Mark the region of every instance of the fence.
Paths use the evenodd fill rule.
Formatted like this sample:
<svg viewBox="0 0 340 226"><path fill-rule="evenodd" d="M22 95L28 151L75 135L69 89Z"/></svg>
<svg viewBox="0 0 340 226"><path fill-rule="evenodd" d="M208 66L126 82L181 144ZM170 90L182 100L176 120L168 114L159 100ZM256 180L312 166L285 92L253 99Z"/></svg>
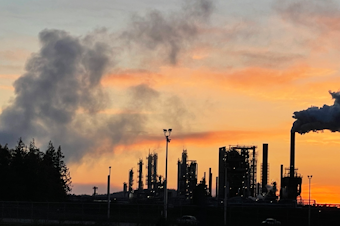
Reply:
<svg viewBox="0 0 340 226"><path fill-rule="evenodd" d="M23 219L65 222L63 221L86 222L107 222L107 203L83 203L77 202L55 203L21 202L0 202L0 219ZM227 209L227 223L234 226L243 225L261 225L261 222L267 218L274 218L280 221L285 225L307 225L308 207L295 208L282 206L274 204L272 205L230 205ZM160 205L124 204L112 203L110 207L110 222L122 222L135 223L147 225L156 225L160 218L164 206ZM175 224L177 219L184 215L194 215L201 223L201 225L223 225L223 207L209 206L178 206L174 207L170 206L168 210L168 218L171 224ZM338 208L323 208L313 205L311 209L312 225L327 225L337 224L340 213Z"/></svg>

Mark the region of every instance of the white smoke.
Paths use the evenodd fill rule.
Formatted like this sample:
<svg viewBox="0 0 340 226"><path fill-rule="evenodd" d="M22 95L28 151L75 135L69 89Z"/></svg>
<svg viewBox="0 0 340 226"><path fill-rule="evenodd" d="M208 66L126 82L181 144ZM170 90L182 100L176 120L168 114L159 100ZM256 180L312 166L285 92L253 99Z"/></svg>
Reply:
<svg viewBox="0 0 340 226"><path fill-rule="evenodd" d="M154 10L145 16L137 16L132 19L131 26L127 27L121 34L113 35L98 31L83 37L76 37L65 31L49 29L44 30L39 34L39 38L41 46L40 50L29 58L26 65L26 72L14 82L15 96L13 100L0 114L0 144L8 144L13 147L20 136L27 142L34 137L39 143L46 144L51 140L62 147L67 160L78 161L85 155L105 142L108 146L104 151L112 151L116 145L133 143L137 136L146 132L146 126L149 116L143 113L162 102L158 91L145 84L141 84L129 88L124 94L126 106L120 106L123 113L107 116L98 113L106 110L109 104L116 101L119 96L115 96L110 99L101 85L102 78L110 71L119 69L119 58L128 47L122 44L127 42L154 52L165 52L165 62L175 65L183 49L199 36L199 25L208 20L213 8L212 0L189 0L180 12L175 12L167 16L160 12ZM174 97L165 104L173 111L159 112L159 115L166 117L168 121L179 124L179 115L183 118L186 112L185 106L180 99ZM123 42L121 38L113 39L113 37L124 37ZM149 54L140 54L144 57Z"/></svg>
<svg viewBox="0 0 340 226"><path fill-rule="evenodd" d="M333 92L329 91L333 99L335 99L334 104L330 106L325 104L322 108L316 107L311 107L305 110L294 112L293 118L297 120L293 123L292 132L297 132L301 134L307 133L311 131L317 131L326 129L335 132L340 131L340 92Z"/></svg>

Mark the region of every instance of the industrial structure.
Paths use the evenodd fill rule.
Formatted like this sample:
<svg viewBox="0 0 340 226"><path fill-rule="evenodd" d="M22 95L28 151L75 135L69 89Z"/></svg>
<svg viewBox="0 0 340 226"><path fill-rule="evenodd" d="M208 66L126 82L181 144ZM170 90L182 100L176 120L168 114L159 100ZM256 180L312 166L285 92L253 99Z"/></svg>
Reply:
<svg viewBox="0 0 340 226"><path fill-rule="evenodd" d="M143 190L143 161L144 160L140 159L137 165L138 165L139 168L138 173L138 190L141 191Z"/></svg>
<svg viewBox="0 0 340 226"><path fill-rule="evenodd" d="M228 150L224 147L219 148L219 155L218 184L217 197L220 199L224 199L225 195L225 191L227 191L227 196L229 198L238 196L242 197L255 196L256 194L256 177L257 173L256 166L257 162L256 157L256 146L229 146Z"/></svg>
<svg viewBox="0 0 340 226"><path fill-rule="evenodd" d="M196 161L194 160L188 160L188 157L187 150L183 150L182 155L182 159L178 161L178 169L177 188L177 192L179 196L185 196L187 200L188 199L192 199L193 195L193 192L196 187L197 183L197 174L198 166Z"/></svg>
<svg viewBox="0 0 340 226"><path fill-rule="evenodd" d="M157 173L157 164L158 156L156 153L152 154L149 153L149 154L146 159L147 159L147 173L148 171L147 177L146 184L147 182L147 187L148 191L155 192L156 192L158 188L157 183L158 176Z"/></svg>
<svg viewBox="0 0 340 226"><path fill-rule="evenodd" d="M138 160L137 167L138 165L137 185L136 189L133 188L133 184L134 178L133 180L134 173L132 168L129 172L129 176L128 183L123 184L124 197L126 197L125 194L128 193L128 198L148 199L152 199L159 196L161 191L163 192L164 181L161 176L157 174L157 164L158 156L155 152L154 154L149 153L146 159L148 164L146 166L147 172L145 184L146 184L147 188L144 187L143 167L144 165L142 158Z"/></svg>
<svg viewBox="0 0 340 226"><path fill-rule="evenodd" d="M208 190L208 194L211 198L212 196L212 175L211 168L209 168L209 179Z"/></svg>
<svg viewBox="0 0 340 226"><path fill-rule="evenodd" d="M268 149L268 144L264 143L263 146L262 164L262 182L261 180L262 188L262 194L266 194L268 192L267 188L268 182Z"/></svg>
<svg viewBox="0 0 340 226"><path fill-rule="evenodd" d="M129 194L133 193L133 180L134 182L133 177L133 173L134 175L133 170L132 168L129 172L129 178L128 182L129 180L128 185L129 187L128 188Z"/></svg>
<svg viewBox="0 0 340 226"><path fill-rule="evenodd" d="M257 198L255 200L262 199L268 201L277 201L276 188L276 182L273 182L269 187L268 182L269 163L268 162L268 144L264 143L262 147L261 184L257 180L257 157L256 146L239 146L219 147L218 174L216 178L216 197L219 201L225 198L241 197L245 198L252 197ZM198 165L196 160L189 160L187 150L183 150L180 158L177 163L178 174L177 175L177 191L172 190L171 199L180 200L181 203L188 202L193 203L198 200L194 196L199 194L201 198L203 193L205 197L212 197L212 172L210 167L206 178L206 171L202 180L198 184ZM147 173L144 187L143 168L144 164L142 159L139 159L137 173L138 171L136 190L133 189L134 175L133 168L129 172L129 182L124 184L124 198L126 193L129 193L128 197L140 199L157 200L161 201L164 194L164 180L157 172L157 167L158 155L150 152L146 158L147 162L146 167ZM295 133L291 131L290 160L290 166L284 174L283 169L283 165L281 165L280 196L280 200L295 200L301 193L301 187L302 179L295 168Z"/></svg>
<svg viewBox="0 0 340 226"><path fill-rule="evenodd" d="M280 197L281 199L296 200L297 196L300 196L301 192L302 176L296 172L299 169L295 169L295 131L293 130L291 131L290 142L290 167L285 169L286 171L284 176L283 173L283 166L281 166L281 186Z"/></svg>

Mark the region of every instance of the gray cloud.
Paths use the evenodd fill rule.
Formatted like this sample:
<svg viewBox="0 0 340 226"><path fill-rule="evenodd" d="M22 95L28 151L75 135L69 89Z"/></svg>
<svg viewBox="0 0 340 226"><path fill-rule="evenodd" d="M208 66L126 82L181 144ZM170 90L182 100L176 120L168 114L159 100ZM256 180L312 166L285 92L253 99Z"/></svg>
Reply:
<svg viewBox="0 0 340 226"><path fill-rule="evenodd" d="M122 93L125 105L118 105L120 112L112 115L106 115L101 113L117 100L118 96L109 97L101 85L101 80L106 73L120 67L118 58L126 50L119 40L115 39L116 35L108 33L106 29L101 29L82 37L75 37L64 31L58 30L43 30L39 35L41 47L37 53L31 55L26 64L26 72L14 82L15 97L3 111L0 116L0 144L8 143L10 147L14 146L20 136L27 142L34 137L41 144L41 148L51 140L57 145L61 145L68 161L80 161L83 157L96 149L97 153L111 151L118 145L126 145L135 142L138 137L146 133L149 120L161 120L165 118L177 128L181 128L185 120L192 116L181 99L176 96L163 95L146 84L141 84L130 88ZM167 17L156 11L151 12L145 17L137 17L132 21L133 27L128 28L124 34L132 42L142 45L151 50L164 49L167 53L166 58L170 63L175 64L182 49L197 37L199 24L207 19L211 13L213 6L210 0L196 0L185 6L181 13L171 15ZM156 111L157 116L149 114Z"/></svg>
<svg viewBox="0 0 340 226"><path fill-rule="evenodd" d="M45 30L40 33L41 50L28 60L26 67L26 73L20 77L14 82L15 98L9 106L3 110L0 116L0 143L7 143L13 147L20 136L27 141L34 138L41 143L47 143L50 139L56 144L61 144L66 156L69 161L79 161L82 157L95 149L102 148L99 152L112 150L119 144L125 145L133 143L139 135L145 134L147 123L151 116L147 112L160 111L156 114L164 115L163 108L169 119L179 117L177 111L166 111L167 108L160 107L158 103L162 103L160 93L145 84L130 87L125 94L125 106L121 106L121 113L108 116L97 112L106 109L110 102L100 83L102 78L108 69L115 66L113 53L107 44L93 40L88 36L81 38L74 37L64 31L52 30ZM173 110L180 108L184 111L183 106L177 106L179 101L165 103L167 107L174 106Z"/></svg>
<svg viewBox="0 0 340 226"><path fill-rule="evenodd" d="M100 85L100 81L107 68L112 62L112 58L111 54L108 50L106 44L95 42L84 44L82 39L74 37L63 31L53 30L45 30L40 33L41 50L28 60L26 67L26 73L20 77L14 82L15 94L16 96L11 105L4 109L0 117L0 139L1 143L7 142L12 144L21 136L25 139L29 139L35 137L60 140L68 136L73 137L77 140L77 136L81 138L71 126L76 117L78 111L82 111L86 113L92 114L104 108L107 101L107 98Z"/></svg>
<svg viewBox="0 0 340 226"><path fill-rule="evenodd" d="M311 131L315 131L322 130L326 129L334 132L340 131L340 92L329 92L334 100L335 98L334 104L330 106L325 104L322 108L315 107L311 107L305 110L294 112L293 118L297 120L293 123L292 131L297 132L301 134L307 133Z"/></svg>
<svg viewBox="0 0 340 226"><path fill-rule="evenodd" d="M233 55L239 56L243 58L243 59L248 66L254 66L269 67L273 68L281 66L285 66L295 62L296 60L301 59L305 56L300 54L288 53L284 53L268 51L259 52L253 51L255 52L249 51L235 51L237 52L233 52Z"/></svg>
<svg viewBox="0 0 340 226"><path fill-rule="evenodd" d="M182 11L179 13L166 16L158 11L152 11L145 16L133 15L131 25L122 35L121 38L127 41L128 44L135 44L142 47L143 51L157 51L159 56L165 60L167 62L174 65L178 62L178 58L183 49L192 42L197 39L199 32L199 28L208 21L214 7L211 0L199 0L195 1L185 1L188 3L182 7Z"/></svg>
<svg viewBox="0 0 340 226"><path fill-rule="evenodd" d="M303 26L314 31L323 32L327 32L331 31L335 28L339 28L338 23L334 23L334 19L339 20L340 9L338 4L331 0L314 0L310 1L304 0L295 1L287 0L280 0L275 3L274 7L284 20L297 25Z"/></svg>

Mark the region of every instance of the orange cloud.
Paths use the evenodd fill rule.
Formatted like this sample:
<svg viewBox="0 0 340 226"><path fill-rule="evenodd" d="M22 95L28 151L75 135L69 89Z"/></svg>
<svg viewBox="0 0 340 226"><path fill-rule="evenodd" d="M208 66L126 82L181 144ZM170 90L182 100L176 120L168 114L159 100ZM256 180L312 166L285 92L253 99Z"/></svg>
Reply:
<svg viewBox="0 0 340 226"><path fill-rule="evenodd" d="M212 145L221 145L233 144L244 141L255 140L263 138L267 139L271 137L279 137L287 135L287 131L283 130L277 130L255 131L245 131L232 130L228 131L219 131L203 132L191 133L173 134L171 144L180 146L184 144L189 146L204 147L208 147ZM122 152L127 149L132 150L136 150L141 149L147 147L152 147L157 144L161 144L165 141L163 136L140 136L131 144L119 145L114 149L121 150L118 152Z"/></svg>
<svg viewBox="0 0 340 226"><path fill-rule="evenodd" d="M326 203L331 204L340 203L340 195L338 191L340 190L340 186L323 186L316 184L311 183L311 200L315 200L317 204L321 204ZM304 200L308 200L309 194L309 185L307 181L303 186L302 189L302 196Z"/></svg>
<svg viewBox="0 0 340 226"><path fill-rule="evenodd" d="M212 90L222 92L237 92L261 99L268 100L299 100L308 99L312 96L315 98L324 100L329 98L328 90L338 90L340 86L340 81L334 77L330 77L338 71L329 67L312 67L306 64L299 64L283 69L278 69L262 67L256 67L236 68L229 71L217 71L205 67L196 69L180 67L161 67L157 73L144 71L127 71L106 76L102 82L103 86L110 87L122 88L145 83L149 84L156 89L171 90L175 87L179 89L187 90L191 89L190 94L194 92L201 92L201 90Z"/></svg>
<svg viewBox="0 0 340 226"><path fill-rule="evenodd" d="M14 50L0 51L0 59L2 59L8 61L24 61L30 56L31 52L27 50L23 49L16 49Z"/></svg>
<svg viewBox="0 0 340 226"><path fill-rule="evenodd" d="M311 68L307 66L297 66L284 71L262 68L246 68L235 72L228 75L227 81L232 83L233 85L237 85L250 87L255 86L260 86L264 87L269 86L280 86L295 82L295 81L317 76L329 74L333 72L332 70L319 68Z"/></svg>
<svg viewBox="0 0 340 226"><path fill-rule="evenodd" d="M10 74L0 74L0 79L5 79L14 80L18 78L19 76L20 78L20 75Z"/></svg>
<svg viewBox="0 0 340 226"><path fill-rule="evenodd" d="M0 89L8 90L13 91L14 91L14 87L12 86L0 85Z"/></svg>

